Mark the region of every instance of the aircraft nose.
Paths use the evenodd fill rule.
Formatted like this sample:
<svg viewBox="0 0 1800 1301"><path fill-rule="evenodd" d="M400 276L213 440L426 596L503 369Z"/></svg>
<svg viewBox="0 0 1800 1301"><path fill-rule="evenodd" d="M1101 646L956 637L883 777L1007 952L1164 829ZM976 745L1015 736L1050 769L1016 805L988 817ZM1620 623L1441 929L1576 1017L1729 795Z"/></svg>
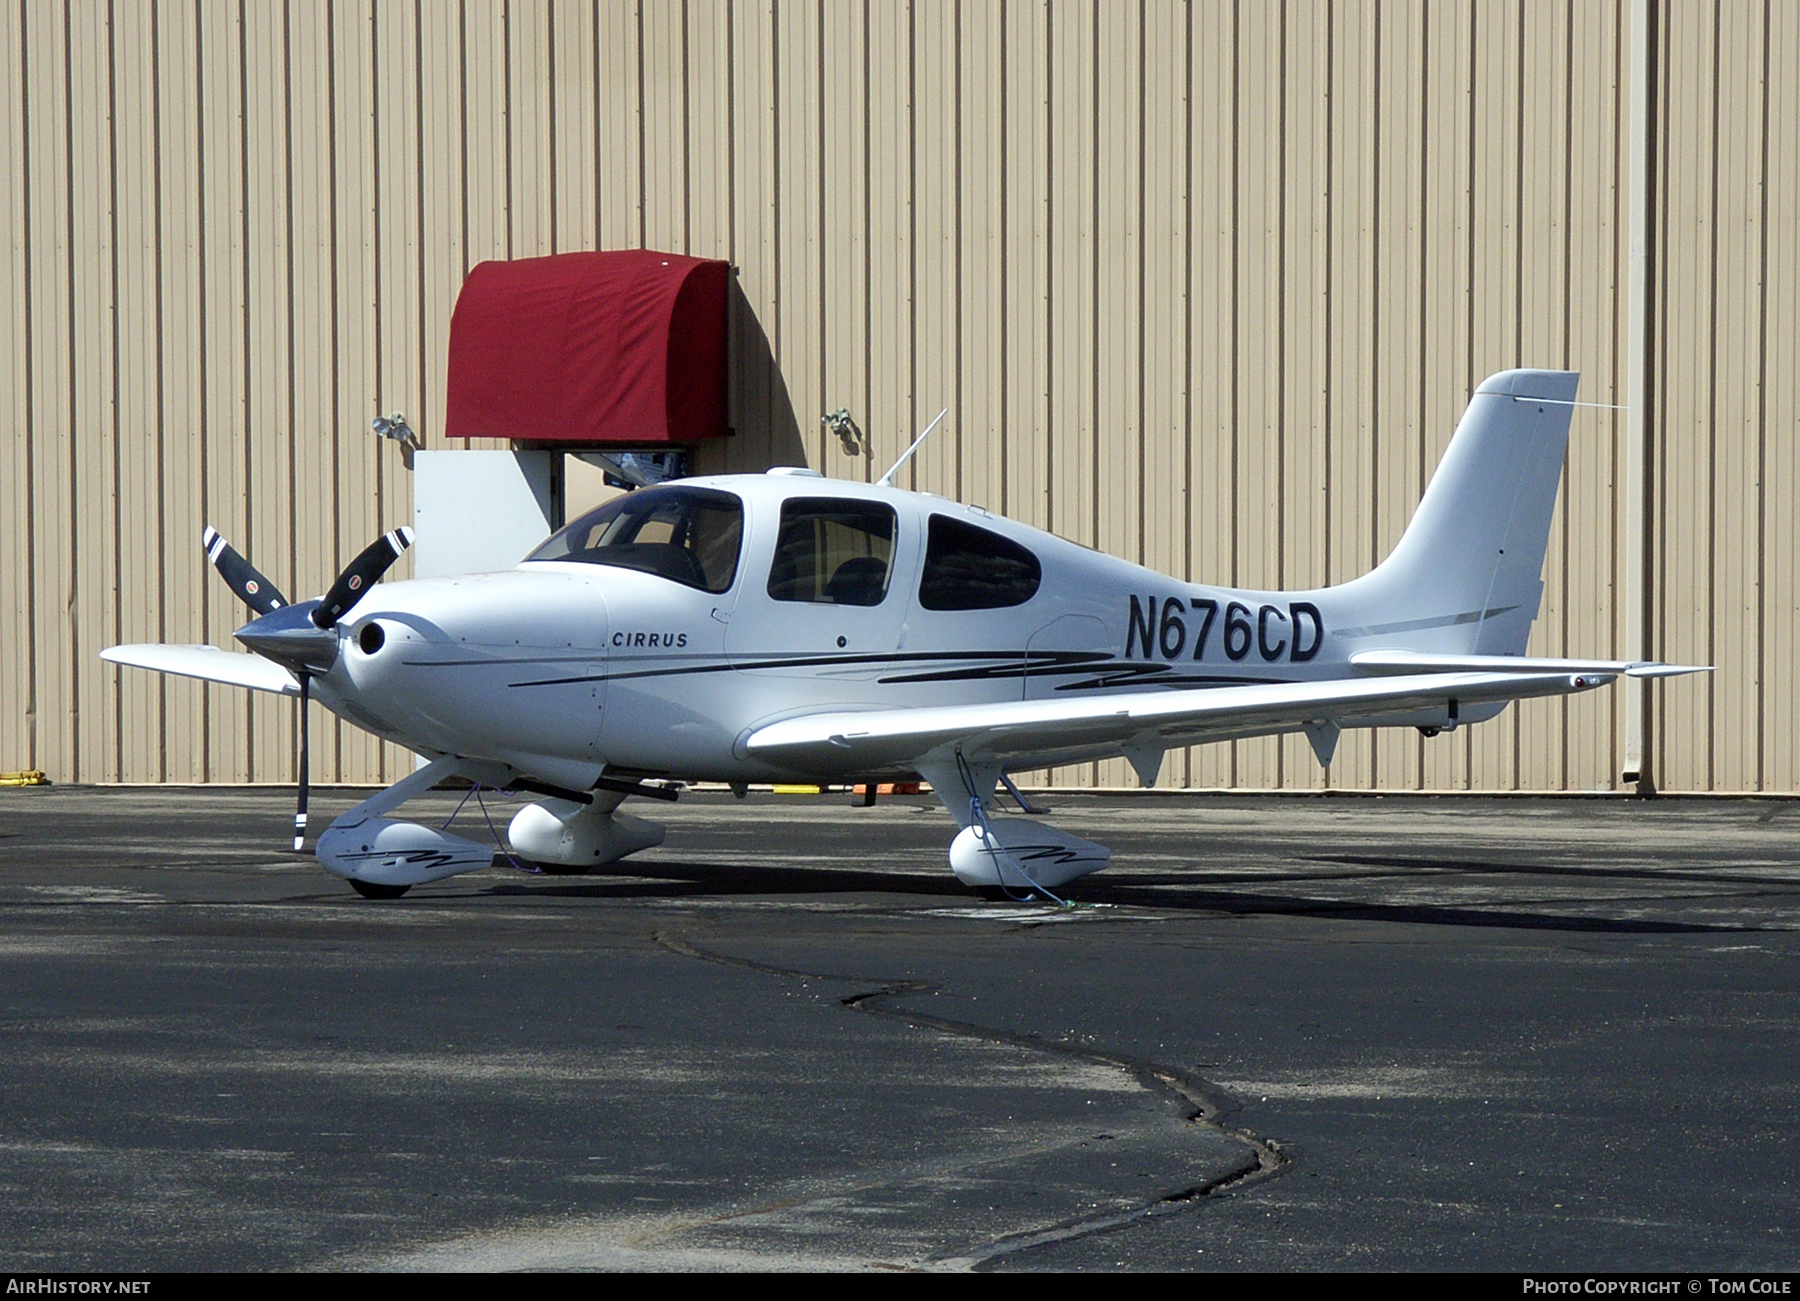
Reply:
<svg viewBox="0 0 1800 1301"><path fill-rule="evenodd" d="M527 649L563 651L597 644L606 627L606 602L600 590L586 575L557 572L534 573L524 569L487 574L448 576L382 584L343 625L349 645L363 654L349 656L353 664L366 656L381 661L400 641L429 655L464 651L517 657Z"/></svg>
<svg viewBox="0 0 1800 1301"><path fill-rule="evenodd" d="M278 608L237 629L233 636L250 650L294 671L321 674L329 671L339 656L338 636L335 629L321 629L312 620L311 613L320 603L317 599Z"/></svg>

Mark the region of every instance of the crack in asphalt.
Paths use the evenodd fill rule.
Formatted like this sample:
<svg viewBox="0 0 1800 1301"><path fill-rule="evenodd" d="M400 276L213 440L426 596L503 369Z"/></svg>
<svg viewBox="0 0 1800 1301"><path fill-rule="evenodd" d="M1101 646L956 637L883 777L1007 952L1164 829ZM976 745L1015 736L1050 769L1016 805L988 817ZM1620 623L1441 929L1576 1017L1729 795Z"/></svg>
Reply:
<svg viewBox="0 0 1800 1301"><path fill-rule="evenodd" d="M913 1027L1069 1058L1126 1072L1148 1091L1173 1103L1184 1122L1201 1125L1248 1148L1239 1166L1194 1185L1166 1192L1129 1210L1069 1218L1042 1229L1002 1236L980 1248L931 1256L935 1264L980 1271L991 1269L1007 1257L1042 1246L1114 1232L1186 1209L1206 1198L1245 1188L1281 1175L1294 1161L1278 1141L1226 1122L1236 1108L1224 1089L1192 1073L1135 1056L1013 1032L888 1005L895 999L940 993L939 987L923 981L892 981L836 1000L847 1010L892 1020ZM653 942L670 951L689 958L793 980L854 983L859 977L806 971L710 951L673 932L658 929L650 934Z"/></svg>

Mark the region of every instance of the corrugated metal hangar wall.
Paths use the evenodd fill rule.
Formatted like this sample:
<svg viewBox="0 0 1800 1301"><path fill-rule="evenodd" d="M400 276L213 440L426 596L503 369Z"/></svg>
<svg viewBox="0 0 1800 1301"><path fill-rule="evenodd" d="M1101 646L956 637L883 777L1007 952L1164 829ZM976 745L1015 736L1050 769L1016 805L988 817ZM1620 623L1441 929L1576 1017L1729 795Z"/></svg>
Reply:
<svg viewBox="0 0 1800 1301"><path fill-rule="evenodd" d="M291 705L101 665L95 652L118 640L228 641L242 611L200 562L198 528L210 520L289 591L320 591L348 555L411 512L409 477L368 420L398 408L436 445L450 308L466 269L482 259L640 245L729 260L738 267L732 438L704 467L753 469L802 457L833 475L875 474L942 405L951 416L907 473L911 481L1180 575L1264 587L1341 581L1375 562L1401 531L1475 381L1509 365L1579 368L1586 401L1626 405L1642 356L1643 435L1622 410L1578 410L1534 653L1651 654L1720 668L1649 691L1641 767L1665 791L1800 791L1795 340L1800 337L1800 7L1782 0L1537 3L898 3L324 2L17 0L0 15L0 60L16 71L0 94L0 385L7 457L0 515L0 768L40 767L61 781L269 781L292 774ZM1638 734L1633 698L1618 689L1561 703L1531 702L1470 733L1346 738L1328 780L1345 788L1582 790L1617 786ZM1324 782L1303 742L1262 741L1170 755L1164 785L1307 788ZM315 731L316 779L389 780L410 764L351 729ZM818 417L844 405L873 436L875 464L846 457ZM1645 314L1631 311L1633 212L1649 257ZM1057 780L1131 784L1122 764L1055 775ZM1631 130L1634 85L1646 93L1647 131ZM1650 33L1634 81L1633 13Z"/></svg>

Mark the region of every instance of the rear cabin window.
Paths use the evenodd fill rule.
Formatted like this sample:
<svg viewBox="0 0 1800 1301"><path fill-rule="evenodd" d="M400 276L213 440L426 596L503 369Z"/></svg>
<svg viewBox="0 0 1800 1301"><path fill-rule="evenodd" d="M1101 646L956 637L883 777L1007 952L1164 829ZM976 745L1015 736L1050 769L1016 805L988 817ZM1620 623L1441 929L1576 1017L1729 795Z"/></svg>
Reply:
<svg viewBox="0 0 1800 1301"><path fill-rule="evenodd" d="M527 561L576 561L636 570L715 594L726 592L735 580L743 529L742 503L735 495L715 490L665 485L629 493L587 513L557 533L527 557Z"/></svg>
<svg viewBox="0 0 1800 1301"><path fill-rule="evenodd" d="M880 604L887 595L896 526L896 513L885 504L848 499L816 498L791 498L784 503L767 591L774 600L869 607Z"/></svg>
<svg viewBox="0 0 1800 1301"><path fill-rule="evenodd" d="M920 605L928 610L951 611L1004 608L1024 604L1036 594L1041 580L1041 565L1034 554L1017 543L996 533L945 515L930 516L927 548L919 594Z"/></svg>

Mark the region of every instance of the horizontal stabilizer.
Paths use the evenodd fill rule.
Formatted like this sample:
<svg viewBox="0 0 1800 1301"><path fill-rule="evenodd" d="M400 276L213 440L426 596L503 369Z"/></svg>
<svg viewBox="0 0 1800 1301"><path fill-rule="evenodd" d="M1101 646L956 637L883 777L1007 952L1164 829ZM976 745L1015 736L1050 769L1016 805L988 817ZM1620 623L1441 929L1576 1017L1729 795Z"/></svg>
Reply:
<svg viewBox="0 0 1800 1301"><path fill-rule="evenodd" d="M209 645L132 644L113 647L101 652L100 657L108 662L289 696L299 695L298 681L285 669L260 657L225 650Z"/></svg>
<svg viewBox="0 0 1800 1301"><path fill-rule="evenodd" d="M1633 677L1666 677L1712 671L1710 666L1673 665L1652 661L1611 661L1525 657L1521 656L1444 654L1403 650L1369 650L1351 655L1352 666L1364 673L1386 675L1433 673L1538 673L1554 675L1585 674L1623 675Z"/></svg>

